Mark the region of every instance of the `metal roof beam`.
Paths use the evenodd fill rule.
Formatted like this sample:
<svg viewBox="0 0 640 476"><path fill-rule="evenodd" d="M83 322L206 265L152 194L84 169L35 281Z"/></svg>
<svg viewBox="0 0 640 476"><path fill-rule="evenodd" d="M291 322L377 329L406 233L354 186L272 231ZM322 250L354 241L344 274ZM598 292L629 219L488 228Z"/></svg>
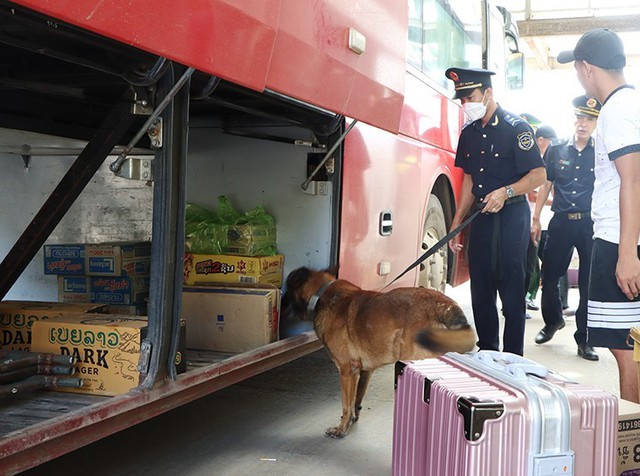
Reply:
<svg viewBox="0 0 640 476"><path fill-rule="evenodd" d="M524 38L529 37L553 36L570 35L580 35L589 30L596 28L608 28L616 32L638 31L638 25L640 25L640 15L629 15L627 16L578 17L572 18L538 19L536 20L523 20L517 22L520 36Z"/></svg>

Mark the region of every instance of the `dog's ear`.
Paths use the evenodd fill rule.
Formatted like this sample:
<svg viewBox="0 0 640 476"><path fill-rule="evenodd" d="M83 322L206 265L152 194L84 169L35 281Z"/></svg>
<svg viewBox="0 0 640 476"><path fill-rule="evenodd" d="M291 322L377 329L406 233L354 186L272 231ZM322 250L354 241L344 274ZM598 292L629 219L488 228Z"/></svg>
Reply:
<svg viewBox="0 0 640 476"><path fill-rule="evenodd" d="M288 276L286 281L287 289L300 289L309 278L311 272L308 268L302 267L292 271Z"/></svg>
<svg viewBox="0 0 640 476"><path fill-rule="evenodd" d="M324 272L325 272L332 275L333 277L337 278L338 275L339 265L336 264L336 265L330 267L324 270Z"/></svg>

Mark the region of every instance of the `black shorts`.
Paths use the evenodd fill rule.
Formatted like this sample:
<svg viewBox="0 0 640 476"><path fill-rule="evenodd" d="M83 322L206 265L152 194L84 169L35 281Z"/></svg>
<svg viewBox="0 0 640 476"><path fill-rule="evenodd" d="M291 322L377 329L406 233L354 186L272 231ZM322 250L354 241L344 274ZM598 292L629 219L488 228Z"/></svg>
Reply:
<svg viewBox="0 0 640 476"><path fill-rule="evenodd" d="M628 344L630 328L640 326L640 297L632 301L627 298L619 287L616 280L615 271L618 259L618 245L597 238L594 242L591 260L588 297L588 318L587 341L590 346L629 350L634 347Z"/></svg>

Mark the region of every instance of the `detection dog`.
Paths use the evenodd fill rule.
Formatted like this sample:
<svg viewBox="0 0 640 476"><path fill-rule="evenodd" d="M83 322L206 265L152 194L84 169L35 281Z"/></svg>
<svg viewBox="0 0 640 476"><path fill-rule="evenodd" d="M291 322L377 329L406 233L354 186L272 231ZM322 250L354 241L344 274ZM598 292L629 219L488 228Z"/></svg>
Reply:
<svg viewBox="0 0 640 476"><path fill-rule="evenodd" d="M477 337L456 301L437 291L423 288L398 288L388 292L367 291L345 280L337 279L331 271L314 271L307 268L300 268L290 273L286 282L287 288L282 311L289 316L305 320L313 319L315 332L328 351L340 374L342 401L342 415L340 425L326 430L326 435L335 439L346 436L352 423L358 420L362 402L373 371L379 367L401 360L414 360L432 357L451 351L462 353L473 350Z"/></svg>

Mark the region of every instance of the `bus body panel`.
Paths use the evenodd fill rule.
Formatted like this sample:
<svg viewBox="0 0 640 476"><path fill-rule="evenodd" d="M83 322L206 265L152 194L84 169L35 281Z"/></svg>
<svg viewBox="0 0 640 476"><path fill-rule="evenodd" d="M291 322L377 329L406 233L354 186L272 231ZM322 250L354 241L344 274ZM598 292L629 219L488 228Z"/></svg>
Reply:
<svg viewBox="0 0 640 476"><path fill-rule="evenodd" d="M185 0L178 3L166 0L150 2L139 0L124 2L117 0L89 0L80 2L73 0L17 0L16 3L98 34L215 75L253 89L261 91L264 87L275 40L281 0Z"/></svg>
<svg viewBox="0 0 640 476"><path fill-rule="evenodd" d="M403 97L403 81L407 27L406 8L397 8L396 0L332 0L328 1L270 0L186 0L178 4L168 0L161 0L151 3L140 0L124 3L114 0L91 0L80 2L72 0L18 0L16 3L88 30L259 91L270 89L315 106L358 119L384 129L397 132ZM349 28L353 28L367 37L366 50L361 55L349 49Z"/></svg>

